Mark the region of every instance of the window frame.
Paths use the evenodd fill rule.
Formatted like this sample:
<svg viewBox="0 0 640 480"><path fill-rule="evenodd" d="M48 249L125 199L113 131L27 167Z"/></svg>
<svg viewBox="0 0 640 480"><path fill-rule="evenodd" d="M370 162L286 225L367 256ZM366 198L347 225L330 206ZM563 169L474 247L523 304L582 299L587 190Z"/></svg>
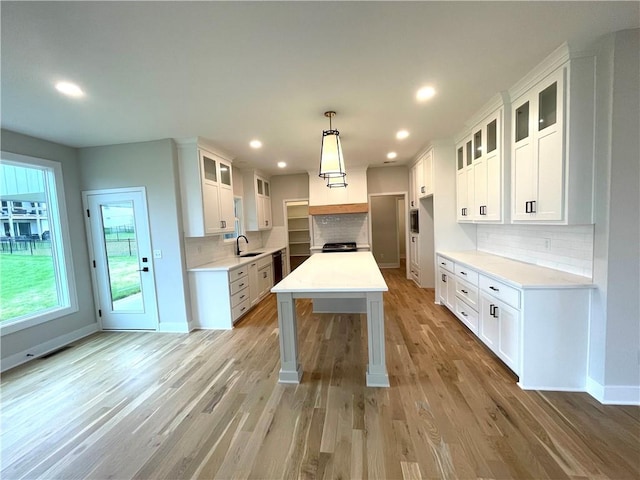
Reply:
<svg viewBox="0 0 640 480"><path fill-rule="evenodd" d="M35 313L0 322L0 337L63 317L79 311L78 304L68 219L63 178L62 166L61 162L8 152L0 151L0 164L37 168L45 172L45 185L48 203L47 208L49 215L49 227L54 271L60 304L56 307L49 308Z"/></svg>

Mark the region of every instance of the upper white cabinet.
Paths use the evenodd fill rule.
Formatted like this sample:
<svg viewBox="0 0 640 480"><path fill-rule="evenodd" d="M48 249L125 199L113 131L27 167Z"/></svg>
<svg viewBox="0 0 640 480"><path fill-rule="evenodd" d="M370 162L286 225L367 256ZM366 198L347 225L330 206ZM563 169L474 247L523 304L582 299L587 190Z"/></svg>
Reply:
<svg viewBox="0 0 640 480"><path fill-rule="evenodd" d="M474 202L474 191L475 185L474 181L472 136L468 135L456 144L456 179L457 219L459 223L467 223L473 221Z"/></svg>
<svg viewBox="0 0 640 480"><path fill-rule="evenodd" d="M414 209L418 207L418 202L420 198L424 198L433 194L433 150L429 149L410 167L410 208Z"/></svg>
<svg viewBox="0 0 640 480"><path fill-rule="evenodd" d="M510 91L513 122L510 134L511 138L512 162L511 218L513 223L526 222L557 224L588 224L594 222L592 217L594 141L594 83L595 61L593 56L571 58L568 47L564 44Z"/></svg>
<svg viewBox="0 0 640 480"><path fill-rule="evenodd" d="M509 124L509 103L505 94L498 94L469 121L470 129L458 142L456 146L457 196L457 219L459 223L483 222L504 223L508 205L509 163L508 161L509 149L507 145L508 135L505 131Z"/></svg>
<svg viewBox="0 0 640 480"><path fill-rule="evenodd" d="M247 231L268 230L272 228L272 215L270 181L256 172L244 174L245 225Z"/></svg>
<svg viewBox="0 0 640 480"><path fill-rule="evenodd" d="M184 234L189 237L199 237L207 235L215 235L235 232L235 222L231 161L205 147L196 140L180 143L178 147Z"/></svg>

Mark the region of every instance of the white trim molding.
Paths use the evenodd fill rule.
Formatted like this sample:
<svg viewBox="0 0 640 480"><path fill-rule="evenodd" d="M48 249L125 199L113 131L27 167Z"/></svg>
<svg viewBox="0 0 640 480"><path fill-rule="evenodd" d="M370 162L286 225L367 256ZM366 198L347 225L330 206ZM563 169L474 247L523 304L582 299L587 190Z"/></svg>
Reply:
<svg viewBox="0 0 640 480"><path fill-rule="evenodd" d="M627 405L640 406L640 385L602 385L588 376L586 388L588 393L602 404L609 405Z"/></svg>
<svg viewBox="0 0 640 480"><path fill-rule="evenodd" d="M65 346L73 342L88 336L99 331L99 327L97 323L93 323L72 332L57 337L7 357L0 360L0 371L5 371L47 354Z"/></svg>

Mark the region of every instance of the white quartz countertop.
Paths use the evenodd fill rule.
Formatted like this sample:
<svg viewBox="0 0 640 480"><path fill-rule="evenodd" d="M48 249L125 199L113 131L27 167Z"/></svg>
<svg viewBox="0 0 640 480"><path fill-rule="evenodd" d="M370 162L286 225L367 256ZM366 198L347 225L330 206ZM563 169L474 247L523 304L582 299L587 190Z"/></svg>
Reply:
<svg viewBox="0 0 640 480"><path fill-rule="evenodd" d="M593 288L594 285L591 278L580 276L549 268L522 262L483 252L474 250L470 251L440 251L436 254L473 269L519 288Z"/></svg>
<svg viewBox="0 0 640 480"><path fill-rule="evenodd" d="M337 253L324 253L313 255L270 290L274 293L293 293L298 292L311 293L334 292L365 292L388 291L388 288L373 256L370 252L341 252Z"/></svg>
<svg viewBox="0 0 640 480"><path fill-rule="evenodd" d="M254 261L270 255L275 252L286 248L283 244L282 246L272 247L265 247L255 250L255 252L260 252L260 255L251 257L226 257L201 265L187 269L188 272L222 271L227 271L236 267L248 264ZM241 253L252 253L252 251L244 251Z"/></svg>

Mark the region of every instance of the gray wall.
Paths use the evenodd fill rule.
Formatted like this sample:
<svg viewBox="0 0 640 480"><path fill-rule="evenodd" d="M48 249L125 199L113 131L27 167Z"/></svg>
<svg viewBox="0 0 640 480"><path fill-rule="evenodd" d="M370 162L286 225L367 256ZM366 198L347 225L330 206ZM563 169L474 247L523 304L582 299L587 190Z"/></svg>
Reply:
<svg viewBox="0 0 640 480"><path fill-rule="evenodd" d="M398 232L399 224L397 217L398 208L397 203L397 197L392 195L375 195L370 197L371 207L370 213L372 236L371 240L372 252L378 264L399 264L399 236Z"/></svg>
<svg viewBox="0 0 640 480"><path fill-rule="evenodd" d="M51 321L1 337L0 342L1 359L5 359L31 351L35 351L39 354L43 353L38 347L45 345L47 350L59 347L69 342L71 338L84 336L86 332L97 328L92 291L80 190L80 169L77 150L58 144L8 131L1 130L1 146L4 151L46 159L60 162L62 166L65 197L71 242L71 248L78 301L78 312Z"/></svg>
<svg viewBox="0 0 640 480"><path fill-rule="evenodd" d="M173 331L187 328L187 319L190 318L188 287L188 282L185 272L184 240L182 234L182 221L176 144L170 138L157 141L80 149L79 154L81 162L81 190L90 190L146 186L148 209L152 248L162 250L164 258L154 260L154 265L160 327L160 331Z"/></svg>
<svg viewBox="0 0 640 480"><path fill-rule="evenodd" d="M409 192L409 169L405 166L398 166L396 167L385 167L369 168L367 171L367 186L368 194L387 193Z"/></svg>
<svg viewBox="0 0 640 480"><path fill-rule="evenodd" d="M589 377L604 387L637 387L640 383L640 310L638 297L640 273L639 264L640 228L638 214L640 179L640 147L638 133L640 129L640 94L638 88L640 80L640 30L636 29L614 33L604 38L598 54L597 107L595 190L594 281L598 288L594 293L590 337L590 354Z"/></svg>
<svg viewBox="0 0 640 480"><path fill-rule="evenodd" d="M272 197L271 196L273 226L280 226L284 227L284 211L283 200L305 199L309 199L309 177L307 173L290 175L274 176L270 178Z"/></svg>

